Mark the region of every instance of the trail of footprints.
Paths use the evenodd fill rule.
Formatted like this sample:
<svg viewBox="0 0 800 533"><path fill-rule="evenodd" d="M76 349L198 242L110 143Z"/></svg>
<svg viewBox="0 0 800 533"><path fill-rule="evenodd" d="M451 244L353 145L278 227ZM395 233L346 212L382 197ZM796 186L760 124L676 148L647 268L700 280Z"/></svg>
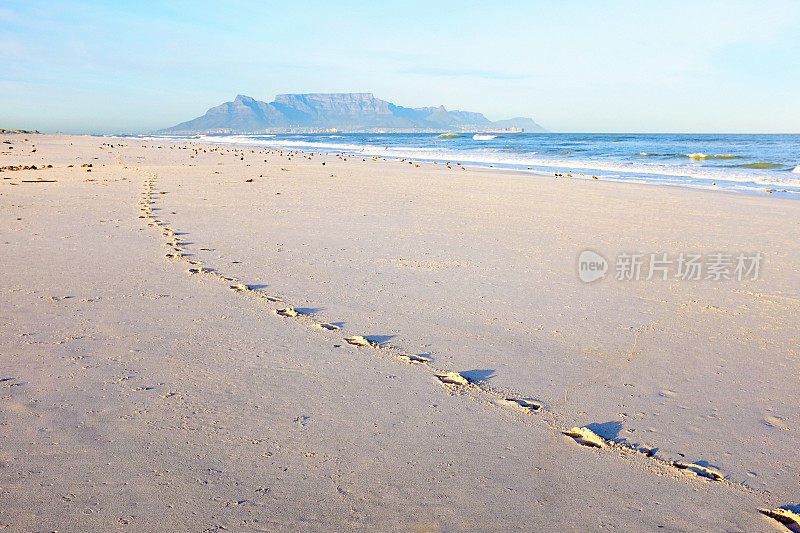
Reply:
<svg viewBox="0 0 800 533"><path fill-rule="evenodd" d="M343 338L348 345L382 351L407 364L414 365L431 373L442 386L452 395L466 395L479 402L531 414L544 411L542 404L533 399L511 396L495 389L482 382L471 380L459 372L438 370L430 364L430 359L421 355L405 353L397 347L383 345L366 337L355 335ZM160 229L167 248L166 259L182 261L188 265L187 273L191 275L203 274L213 276L228 284L231 291L248 294L272 303L284 303L280 297L268 295L212 268L203 265L186 251L186 245L166 223L155 217L153 212L155 175L149 175L146 179L140 203L141 218L147 220L148 226ZM622 454L643 454L660 467L682 471L699 478L723 483L731 486L747 487L743 484L731 482L715 469L694 463L666 460L654 456L652 450L638 448L626 442L607 440L587 427L575 427L569 430L561 430L555 421L540 419L554 430L574 439L578 444L592 448L605 449L610 448ZM787 508L759 509L761 513L785 525L789 530L800 532L800 516ZM277 316L300 319L321 330L336 331L341 328L334 324L318 321L308 314L302 313L290 306L272 310Z"/></svg>

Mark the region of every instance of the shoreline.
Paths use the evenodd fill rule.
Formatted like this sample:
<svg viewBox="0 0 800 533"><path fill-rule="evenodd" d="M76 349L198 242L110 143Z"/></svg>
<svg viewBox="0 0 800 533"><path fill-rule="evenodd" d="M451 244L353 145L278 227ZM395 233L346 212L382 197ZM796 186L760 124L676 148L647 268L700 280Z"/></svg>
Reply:
<svg viewBox="0 0 800 533"><path fill-rule="evenodd" d="M460 466L435 480L450 487L447 506L414 508L423 519L447 527L516 523L489 510L502 501L531 523L591 527L602 523L653 528L655 516L678 529L688 526L677 509L692 509L697 519L711 527L740 529L765 525L755 507L792 504L791 457L798 399L791 386L800 306L796 297L798 245L778 225L798 215L799 205L746 195L695 194L684 189L618 186L612 182L537 180L492 169L458 171L396 162L341 161L338 157L218 151L194 147L99 146L95 138L37 138L37 152L27 156L56 168L0 174L0 202L19 217L8 226L13 253L4 255L6 303L18 311L2 328L6 353L14 353L14 429L27 420L30 408L43 420L65 389L48 390L47 365L67 365L68 383L83 391L87 415L71 401L70 415L90 421L105 395L114 393L115 409L154 411L145 427L133 415L104 421L112 430L140 434L155 423L166 443L180 433L194 444L179 454L190 473L172 472L167 476L199 499L222 492L228 500L243 498L217 482L213 493L187 484L192 473L205 467L191 448L201 446L212 462L233 470L231 454L260 470L258 459L245 453L255 440L270 443L268 451L318 483L331 477L361 498L359 519L342 523L344 508L333 513L339 528L384 524L374 515L387 482L402 494L386 507L394 520L441 460ZM615 251L743 250L765 252L765 278L743 283L578 282L574 271L576 252L587 245L610 256ZM614 452L592 452L558 433L573 426L587 426L607 441L653 452L654 460L709 466L726 478L719 484L695 472L664 470L640 453L621 461ZM290 491L303 508L312 508L313 490L297 475L266 469L260 475L288 482L267 497L285 513ZM178 425L159 423L159 417L187 417L202 404L210 411L200 429L209 438L202 444ZM465 375L470 386L445 386L396 353L428 357L432 369ZM29 468L48 445L22 433L9 464ZM487 405L485 390L541 405L533 415ZM126 370L107 357L96 322L119 332ZM429 450L433 463L404 476L404 453L408 441ZM90 357L81 373L62 351L71 345L41 343L68 333ZM164 253L179 253L229 278L224 283L192 273ZM262 296L277 297L309 318L304 321L275 316ZM661 502L642 525L624 502L639 497ZM228 417L238 421L235 450L214 447ZM386 348L372 353L342 343L345 335L361 335ZM356 479L324 462L302 466L317 455L353 465ZM588 500L606 510L577 519L566 510ZM59 180L45 185L6 185L31 172ZM529 496L555 483L549 507L528 506ZM266 428L232 413L237 405L271 421ZM423 483L413 500L432 505L436 489ZM46 355L31 353L18 335L30 331ZM640 496L603 494L607 486L635 487ZM55 430L59 440L85 435L83 426ZM155 341L164 331L173 332L165 360ZM536 452L515 450L507 443L534 439ZM261 510L224 510L227 525L241 512L263 517ZM333 435L359 443L343 456ZM193 402L188 410L164 402L179 396ZM133 473L137 468L117 452L114 460ZM533 484L525 479L533 465L543 473ZM116 305L122 300L136 305L129 317ZM487 481L475 485L471 469L479 469ZM102 254L103 261L80 258L88 250ZM324 332L315 323L338 324L339 330ZM330 506L343 491L322 496ZM374 434L363 421L381 420ZM301 523L293 514L280 530ZM11 484L35 492L23 478ZM263 393L276 408L261 409ZM60 252L58 264L40 260ZM147 399L150 385L163 399ZM492 459L499 447L508 460ZM240 371L252 376L243 388ZM131 390L113 388L132 380ZM772 454L761 456L766 441Z"/></svg>
<svg viewBox="0 0 800 533"><path fill-rule="evenodd" d="M800 197L791 193L785 194L778 191L770 194L755 191L741 190L740 191L706 187L695 187L677 184L658 183L620 179L592 179L591 177L576 175L569 177L556 178L550 174L522 169L495 167L477 163L461 165L473 172L483 172L511 176L519 176L550 181L557 180L619 185L646 192L652 188L681 191L693 191L699 194L708 193L719 196L767 198L771 201L785 201L796 202ZM341 151L333 152L291 149L281 149L248 144L203 142L157 139L153 140L189 145L214 146L221 149L230 149L234 146L251 150L265 150L279 152L294 152L306 155L312 154L334 158L339 154L345 154L349 157L364 157L364 155ZM138 137L110 135L88 134L73 135L69 134L51 134L31 133L27 136L38 135L42 137L68 138L73 137L82 138L115 139L126 142L146 140ZM370 156L386 162L408 162L410 158L398 156ZM446 160L430 159L413 159L418 162L441 165L447 162Z"/></svg>
<svg viewBox="0 0 800 533"><path fill-rule="evenodd" d="M579 166L565 164L556 166L539 162L515 163L506 163L501 160L493 161L478 161L469 159L470 153L455 154L450 158L440 158L420 157L419 148L405 147L406 152L399 151L395 154L387 154L377 146L363 146L361 152L354 152L351 145L320 144L318 149L290 145L301 141L287 140L288 145L277 145L272 141L268 144L255 142L226 140L222 137L217 142L211 137L201 140L176 136L173 140L168 136L163 137L143 135L135 138L139 138L153 141L184 142L225 146L238 146L252 148L325 153L329 155L346 154L356 157L379 157L394 160L413 160L418 162L442 164L449 161L467 161L463 165L474 169L489 168L552 177L555 172L565 179L586 179L590 181L593 172L620 172L630 175L617 177L601 176L597 180L634 184L655 185L721 192L733 192L737 194L764 195L795 199L800 198L800 188L779 183L762 183L720 176L715 180L724 185L718 185L709 178L696 178L689 175L676 174L672 175L618 168L614 169L593 168L594 159L575 163ZM548 170L525 168L527 165L552 167ZM280 134L267 134L266 137L276 137ZM459 159L457 155L462 155L468 159Z"/></svg>

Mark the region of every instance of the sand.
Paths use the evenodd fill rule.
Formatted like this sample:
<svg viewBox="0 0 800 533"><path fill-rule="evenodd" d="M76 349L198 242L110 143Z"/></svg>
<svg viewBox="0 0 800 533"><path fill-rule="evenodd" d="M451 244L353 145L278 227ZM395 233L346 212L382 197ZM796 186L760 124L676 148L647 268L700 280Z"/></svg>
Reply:
<svg viewBox="0 0 800 533"><path fill-rule="evenodd" d="M204 530L588 530L780 530L790 527L758 509L799 509L798 393L800 203L784 199L526 174L347 156L342 157L110 138L4 134L0 165L54 165L50 169L0 172L0 353L3 361L0 388L0 524L13 531ZM765 255L760 280L616 281L580 282L576 270L577 255L586 248L601 253L760 252ZM595 437L600 445L584 445L564 432Z"/></svg>

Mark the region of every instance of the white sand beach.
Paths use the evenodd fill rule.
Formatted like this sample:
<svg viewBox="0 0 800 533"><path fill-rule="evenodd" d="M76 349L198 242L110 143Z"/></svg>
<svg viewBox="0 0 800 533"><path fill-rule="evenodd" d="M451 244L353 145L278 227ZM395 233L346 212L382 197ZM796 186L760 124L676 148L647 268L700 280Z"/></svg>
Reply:
<svg viewBox="0 0 800 533"><path fill-rule="evenodd" d="M439 164L125 138L0 134L0 166L35 165L37 169L0 171L0 417L0 526L10 531L354 531L587 531L782 531L793 528L758 511L783 507L800 513L800 351L800 202L781 198L568 178ZM620 254L762 254L758 279L616 279L612 266L604 279L584 284L577 274L577 255L589 248L611 261ZM600 446L586 446L564 432L588 426ZM453 372L467 384L445 383L438 377ZM344 339L364 336L367 346L355 346Z"/></svg>

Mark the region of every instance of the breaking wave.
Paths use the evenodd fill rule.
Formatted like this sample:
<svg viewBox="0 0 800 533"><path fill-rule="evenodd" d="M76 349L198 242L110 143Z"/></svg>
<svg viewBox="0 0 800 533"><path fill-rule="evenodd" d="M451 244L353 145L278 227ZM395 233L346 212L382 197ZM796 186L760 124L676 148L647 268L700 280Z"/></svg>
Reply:
<svg viewBox="0 0 800 533"><path fill-rule="evenodd" d="M685 155L694 160L699 160L722 159L739 159L743 157L741 156L729 154L709 155L701 153L691 153Z"/></svg>

